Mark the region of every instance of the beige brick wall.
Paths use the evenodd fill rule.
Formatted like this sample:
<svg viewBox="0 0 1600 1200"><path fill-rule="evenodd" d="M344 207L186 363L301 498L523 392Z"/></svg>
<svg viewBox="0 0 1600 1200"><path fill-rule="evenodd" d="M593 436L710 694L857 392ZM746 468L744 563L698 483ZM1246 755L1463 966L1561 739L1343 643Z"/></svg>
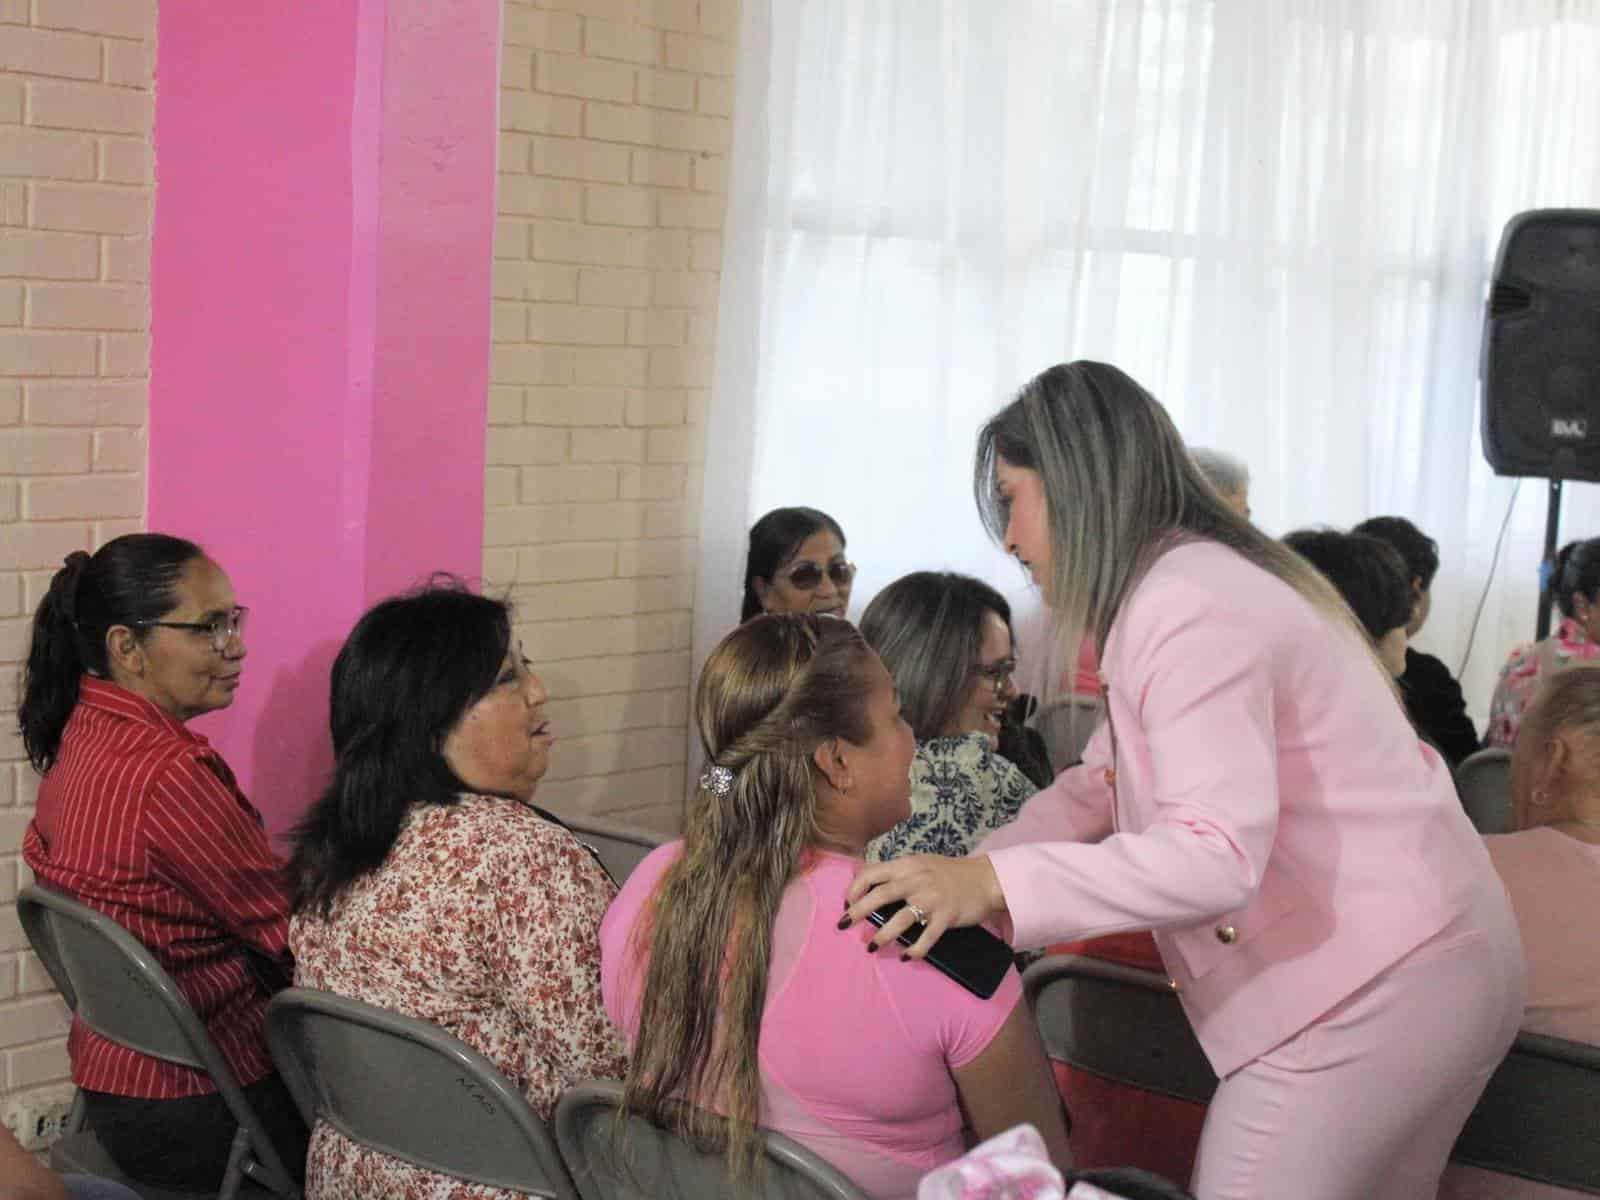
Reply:
<svg viewBox="0 0 1600 1200"><path fill-rule="evenodd" d="M35 775L23 760L15 723L17 676L26 650L29 614L65 554L142 527L149 348L149 240L152 196L151 143L155 0L0 0L0 1095L54 1093L67 1077L65 1010L35 958L26 951L13 900L26 875L17 852L35 791Z"/></svg>
<svg viewBox="0 0 1600 1200"><path fill-rule="evenodd" d="M701 472L720 266L738 9L731 0L506 0L486 505L485 577L492 586L512 586L524 645L554 697L553 717L561 737L538 799L558 809L671 828L681 803L691 667L689 653Z"/></svg>

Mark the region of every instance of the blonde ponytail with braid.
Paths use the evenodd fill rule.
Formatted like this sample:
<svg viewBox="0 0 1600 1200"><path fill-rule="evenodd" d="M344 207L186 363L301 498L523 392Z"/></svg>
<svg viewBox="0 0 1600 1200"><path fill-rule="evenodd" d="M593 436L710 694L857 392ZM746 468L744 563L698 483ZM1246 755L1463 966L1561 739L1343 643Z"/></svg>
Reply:
<svg viewBox="0 0 1600 1200"><path fill-rule="evenodd" d="M838 737L861 745L871 739L871 723L866 709L872 653L850 623L830 617L764 614L726 636L707 659L696 693L696 717L709 764L731 771L732 780L707 778L687 804L683 853L662 877L636 933L631 952L648 956L636 1037L623 1106L729 1157L736 1179L753 1175L759 1167L759 1041L770 964L772 929L785 888L803 865L806 852L821 841L813 753L823 741ZM709 1106L726 1114L725 1121L706 1112ZM693 1105L673 1105L674 1098L692 1099Z"/></svg>

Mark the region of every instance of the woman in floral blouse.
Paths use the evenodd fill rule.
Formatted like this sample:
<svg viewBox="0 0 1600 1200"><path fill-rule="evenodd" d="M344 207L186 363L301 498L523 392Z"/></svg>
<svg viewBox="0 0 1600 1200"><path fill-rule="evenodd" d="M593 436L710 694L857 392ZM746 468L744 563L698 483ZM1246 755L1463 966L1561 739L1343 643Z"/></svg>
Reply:
<svg viewBox="0 0 1600 1200"><path fill-rule="evenodd" d="M548 1119L560 1091L585 1078L622 1077L627 1060L600 1002L598 926L616 890L598 862L562 826L544 818L530 803L554 739L543 709L548 696L513 638L508 606L454 586L435 586L378 604L355 627L332 668L331 723L336 758L333 782L296 831L290 871L295 911L290 932L298 985L330 991L435 1023L484 1055L521 1089L535 1110ZM307 1200L384 1197L510 1200L518 1194L449 1179L360 1147L320 1122L313 1132L307 1167Z"/></svg>
<svg viewBox="0 0 1600 1200"><path fill-rule="evenodd" d="M1541 641L1517 646L1507 660L1492 698L1485 745L1511 748L1522 716L1543 681L1566 667L1600 658L1600 538L1566 544L1559 552L1553 567L1553 593L1562 618L1555 632Z"/></svg>
<svg viewBox="0 0 1600 1200"><path fill-rule="evenodd" d="M869 845L867 858L880 862L911 853L964 856L988 833L1011 821L1037 786L1014 764L997 752L1003 722L1015 693L1012 678L1016 669L1009 604L997 591L977 579L949 572L917 572L898 579L878 593L863 615L860 630L891 672L917 743L911 770L911 816Z"/></svg>

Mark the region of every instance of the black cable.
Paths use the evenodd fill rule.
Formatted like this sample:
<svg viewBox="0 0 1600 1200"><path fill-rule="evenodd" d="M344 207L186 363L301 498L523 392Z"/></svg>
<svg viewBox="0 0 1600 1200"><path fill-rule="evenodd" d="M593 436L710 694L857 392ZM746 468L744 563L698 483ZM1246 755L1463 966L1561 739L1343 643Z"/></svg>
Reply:
<svg viewBox="0 0 1600 1200"><path fill-rule="evenodd" d="M1519 478L1511 494L1494 547L1488 576L1478 602L1470 630L1468 643L1459 668L1456 674L1457 680L1463 677L1474 645L1480 618L1496 572L1506 532L1522 482Z"/></svg>

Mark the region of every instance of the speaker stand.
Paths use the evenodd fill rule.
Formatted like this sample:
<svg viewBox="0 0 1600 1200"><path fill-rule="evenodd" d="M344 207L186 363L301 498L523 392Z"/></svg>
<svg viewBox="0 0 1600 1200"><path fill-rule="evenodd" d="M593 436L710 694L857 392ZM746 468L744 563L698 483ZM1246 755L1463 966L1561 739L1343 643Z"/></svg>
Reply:
<svg viewBox="0 0 1600 1200"><path fill-rule="evenodd" d="M1554 576L1563 486L1563 480L1558 476L1548 479L1548 504L1543 558L1540 573L1541 584L1536 623L1536 640L1543 640L1549 635L1556 580Z"/></svg>

